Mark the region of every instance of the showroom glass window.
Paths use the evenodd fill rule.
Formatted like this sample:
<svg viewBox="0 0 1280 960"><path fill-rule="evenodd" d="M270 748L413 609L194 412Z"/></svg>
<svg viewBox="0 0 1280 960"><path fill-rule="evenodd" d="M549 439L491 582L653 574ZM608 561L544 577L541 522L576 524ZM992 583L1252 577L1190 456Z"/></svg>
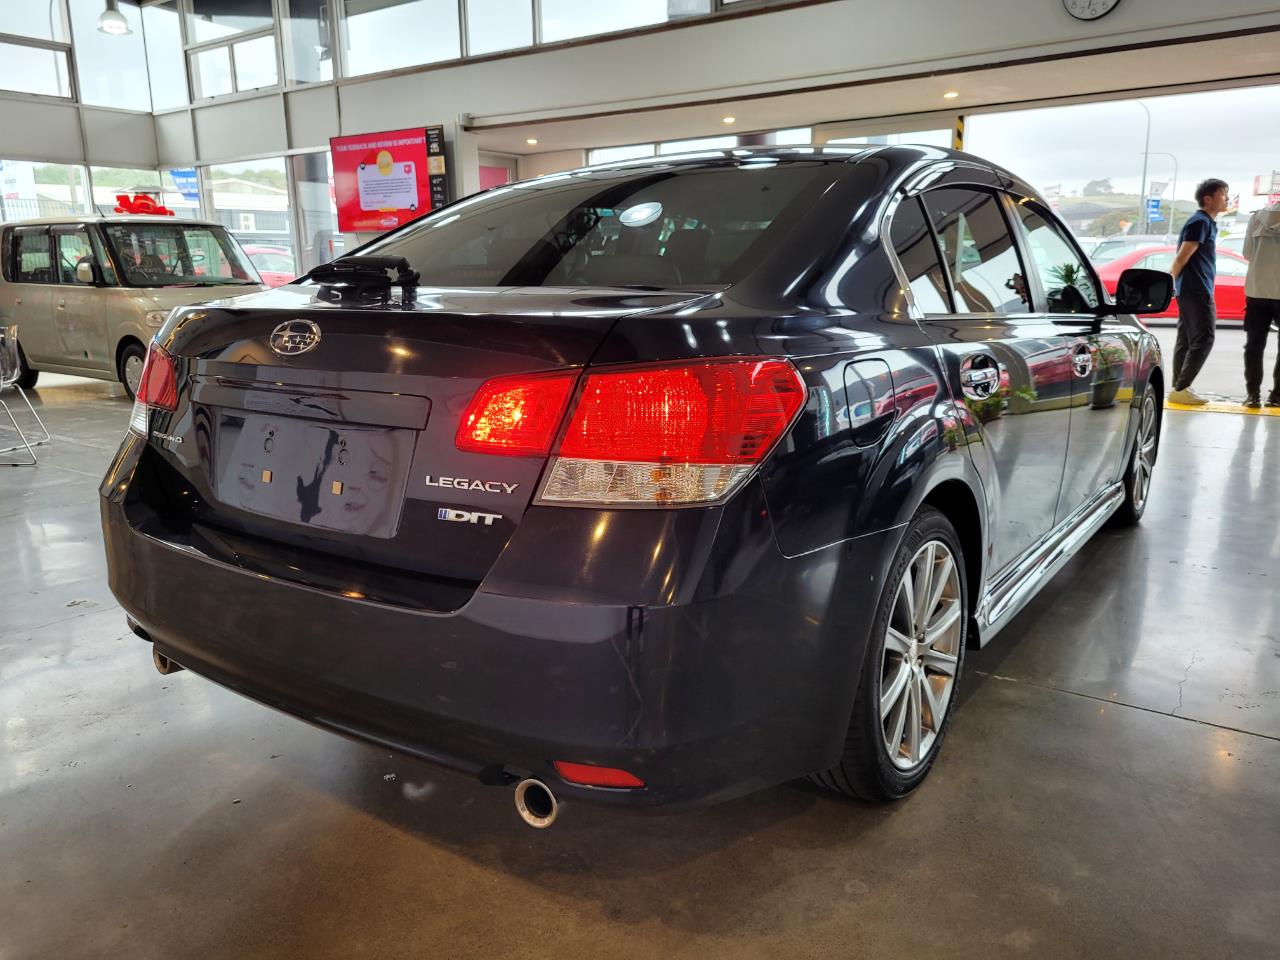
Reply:
<svg viewBox="0 0 1280 960"><path fill-rule="evenodd" d="M344 0L342 25L346 75L355 76L459 58L461 54L459 10L456 0Z"/></svg>
<svg viewBox="0 0 1280 960"><path fill-rule="evenodd" d="M281 27L285 61L285 76L288 83L298 85L329 81L334 78L335 45L331 33L332 28L329 13L334 0L286 0L281 5L282 14Z"/></svg>
<svg viewBox="0 0 1280 960"><path fill-rule="evenodd" d="M906 198L901 201L892 218L890 241L895 254L906 275L913 299L918 309L926 314L945 314L951 312L946 278L932 233L918 198ZM894 307L897 312L906 313L905 304L899 304Z"/></svg>
<svg viewBox="0 0 1280 960"><path fill-rule="evenodd" d="M296 270L296 256L286 172L285 158L270 158L259 160L211 166L205 170L212 201L214 219L223 224L240 243L251 259L257 253L269 253L287 257Z"/></svg>
<svg viewBox="0 0 1280 960"><path fill-rule="evenodd" d="M222 39L239 34L255 32L273 28L272 0L190 0L189 39L193 43Z"/></svg>
<svg viewBox="0 0 1280 960"><path fill-rule="evenodd" d="M735 135L665 142L658 145L658 153L662 155L677 154L707 150L731 149L738 146L738 139Z"/></svg>
<svg viewBox="0 0 1280 960"><path fill-rule="evenodd" d="M654 156L656 149L655 144L639 144L635 145L600 148L589 151L588 162L593 165L618 161L650 157Z"/></svg>
<svg viewBox="0 0 1280 960"><path fill-rule="evenodd" d="M29 45L18 42L0 42L0 89L51 96L70 97L69 38L61 3L54 0L43 3L26 2L5 4L0 24L0 32L16 38L28 38L37 43Z"/></svg>
<svg viewBox="0 0 1280 960"><path fill-rule="evenodd" d="M154 170L94 166L90 168L93 196L93 206L98 214L111 214L117 204L117 195L124 194L131 197L139 192L158 198L161 185L160 174Z"/></svg>
<svg viewBox="0 0 1280 960"><path fill-rule="evenodd" d="M69 0L73 46L81 101L87 104L150 112L152 108L141 12L137 4L122 0L116 8L128 23L129 32L122 35L106 34L96 28L104 7L100 0Z"/></svg>
<svg viewBox="0 0 1280 960"><path fill-rule="evenodd" d="M11 221L37 217L87 214L91 212L85 168L75 165L41 164L28 161L0 159L0 220Z"/></svg>
<svg viewBox="0 0 1280 960"><path fill-rule="evenodd" d="M467 35L468 55L477 55L531 46L534 42L533 19L533 6L531 0L466 0Z"/></svg>
<svg viewBox="0 0 1280 960"><path fill-rule="evenodd" d="M160 173L161 191L161 201L164 206L174 211L177 217L202 218L198 187L194 181L195 173L194 168L163 169ZM176 173L181 179L175 178Z"/></svg>
<svg viewBox="0 0 1280 960"><path fill-rule="evenodd" d="M190 0L187 37L194 97L204 99L244 91L274 87L279 84L279 66L277 62L273 8L272 0Z"/></svg>
<svg viewBox="0 0 1280 960"><path fill-rule="evenodd" d="M738 278L745 255L758 244L768 244L774 224L799 216L842 171L835 165L803 161L652 172L621 169L561 175L497 188L433 214L371 246L367 253L406 257L427 284L447 286L621 286L702 287L726 284Z"/></svg>
<svg viewBox="0 0 1280 960"><path fill-rule="evenodd" d="M149 71L152 109L156 111L185 106L189 103L188 89L178 0L167 0L161 3L149 4L141 8L146 49L146 59Z"/></svg>
<svg viewBox="0 0 1280 960"><path fill-rule="evenodd" d="M612 0L606 3L595 0L541 0L541 40L548 43L646 26L711 13L713 4L710 0Z"/></svg>
<svg viewBox="0 0 1280 960"><path fill-rule="evenodd" d="M325 152L294 155L290 158L296 194L298 220L301 231L296 268L292 268L294 273L304 272L341 255L344 248L343 238L337 231L337 213L330 187L332 174L330 153ZM267 269L259 264L261 270Z"/></svg>
<svg viewBox="0 0 1280 960"><path fill-rule="evenodd" d="M1018 202L1016 208L1027 238L1030 256L1047 300L1045 307L1049 313L1085 314L1093 312L1100 302L1099 294L1083 257L1055 226L1035 210L1030 202Z"/></svg>
<svg viewBox="0 0 1280 960"><path fill-rule="evenodd" d="M954 188L943 188L924 193L923 202L936 233L942 256L950 273L955 292L957 312L981 314L1014 314L1030 312L1030 300L1025 275L997 197L987 192Z"/></svg>

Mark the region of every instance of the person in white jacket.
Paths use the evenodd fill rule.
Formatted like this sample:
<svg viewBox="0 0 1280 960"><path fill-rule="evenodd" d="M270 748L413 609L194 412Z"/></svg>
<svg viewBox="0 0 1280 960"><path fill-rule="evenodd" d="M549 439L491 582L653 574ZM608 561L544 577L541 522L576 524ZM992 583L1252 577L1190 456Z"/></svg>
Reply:
<svg viewBox="0 0 1280 960"><path fill-rule="evenodd" d="M1246 305L1244 324L1246 335L1244 358L1246 389L1245 407L1261 408L1260 392L1263 375L1263 359L1272 323L1280 323L1280 203L1253 213L1247 228L1242 254L1250 261L1245 285ZM1280 357L1273 373L1272 387L1266 402L1267 406L1280 406Z"/></svg>

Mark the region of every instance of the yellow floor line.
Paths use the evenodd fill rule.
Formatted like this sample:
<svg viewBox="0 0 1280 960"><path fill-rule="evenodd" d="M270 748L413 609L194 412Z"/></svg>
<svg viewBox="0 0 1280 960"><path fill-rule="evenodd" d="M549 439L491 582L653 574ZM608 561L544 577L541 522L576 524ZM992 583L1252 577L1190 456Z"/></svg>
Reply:
<svg viewBox="0 0 1280 960"><path fill-rule="evenodd" d="M1187 405L1166 401L1165 409L1189 412L1200 412L1223 413L1268 416L1275 417L1280 416L1280 407L1264 407L1256 409L1246 408L1238 401L1211 401L1203 405Z"/></svg>

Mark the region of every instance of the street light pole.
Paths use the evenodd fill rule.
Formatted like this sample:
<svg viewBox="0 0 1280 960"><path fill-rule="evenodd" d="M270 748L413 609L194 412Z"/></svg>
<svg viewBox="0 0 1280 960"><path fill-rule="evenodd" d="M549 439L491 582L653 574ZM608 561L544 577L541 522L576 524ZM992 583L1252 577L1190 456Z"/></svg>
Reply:
<svg viewBox="0 0 1280 960"><path fill-rule="evenodd" d="M1146 112L1147 122L1143 158L1142 183L1140 197L1143 227L1142 234L1149 233L1150 224L1147 203L1147 182L1149 151L1152 121L1151 113L1146 104L1139 100L1135 102Z"/></svg>
<svg viewBox="0 0 1280 960"><path fill-rule="evenodd" d="M1165 233L1166 243L1170 238L1172 233L1173 217L1175 209L1179 166L1177 158L1174 154L1165 152L1155 152L1148 155L1168 157L1173 163L1174 168L1170 198L1170 214L1166 222L1166 229Z"/></svg>

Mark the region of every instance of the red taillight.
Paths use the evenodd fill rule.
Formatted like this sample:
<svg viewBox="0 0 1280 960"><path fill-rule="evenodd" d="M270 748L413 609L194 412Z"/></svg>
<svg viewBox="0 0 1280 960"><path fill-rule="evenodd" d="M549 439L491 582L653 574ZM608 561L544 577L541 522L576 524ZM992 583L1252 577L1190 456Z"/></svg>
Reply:
<svg viewBox="0 0 1280 960"><path fill-rule="evenodd" d="M462 451L517 456L545 456L550 450L578 373L566 373L521 375L495 378L484 383L474 396L457 431L456 446Z"/></svg>
<svg viewBox="0 0 1280 960"><path fill-rule="evenodd" d="M645 786L644 781L624 770L593 765L558 761L554 761L553 765L558 775L567 782L580 785L614 788L641 788Z"/></svg>
<svg viewBox="0 0 1280 960"><path fill-rule="evenodd" d="M149 432L149 410L153 408L173 412L177 407L177 387L176 366L173 358L154 341L149 346L130 418L130 430L146 438Z"/></svg>
<svg viewBox="0 0 1280 960"><path fill-rule="evenodd" d="M542 503L648 506L702 504L724 500L744 483L793 422L806 400L806 386L790 362L773 358L726 358L597 370L588 373L538 497ZM483 384L471 402L456 435L457 448L470 452L544 456L550 451L579 374L562 372L497 378Z"/></svg>
<svg viewBox="0 0 1280 960"><path fill-rule="evenodd" d="M170 411L177 410L177 400L176 365L172 357L161 347L153 341L148 350L136 398L149 407Z"/></svg>
<svg viewBox="0 0 1280 960"><path fill-rule="evenodd" d="M589 374L558 453L561 457L609 461L729 465L758 463L782 434L804 402L805 388L796 371L787 361L772 359L729 359Z"/></svg>

